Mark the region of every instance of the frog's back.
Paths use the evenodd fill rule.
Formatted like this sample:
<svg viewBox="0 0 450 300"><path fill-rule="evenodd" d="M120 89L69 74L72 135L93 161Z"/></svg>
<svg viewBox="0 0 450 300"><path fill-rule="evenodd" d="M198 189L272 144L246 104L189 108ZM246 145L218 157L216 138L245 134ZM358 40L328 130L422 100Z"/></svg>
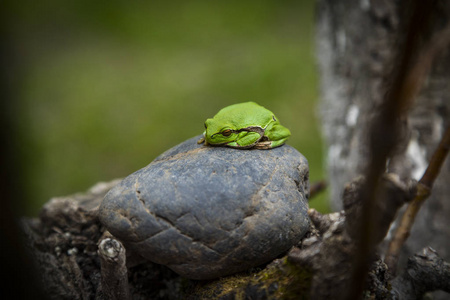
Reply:
<svg viewBox="0 0 450 300"><path fill-rule="evenodd" d="M266 125L271 121L273 117L273 113L270 111L254 102L247 102L231 105L220 110L214 118L217 120L221 120L227 122L236 122L236 125L239 124L243 127L250 126L262 126Z"/></svg>

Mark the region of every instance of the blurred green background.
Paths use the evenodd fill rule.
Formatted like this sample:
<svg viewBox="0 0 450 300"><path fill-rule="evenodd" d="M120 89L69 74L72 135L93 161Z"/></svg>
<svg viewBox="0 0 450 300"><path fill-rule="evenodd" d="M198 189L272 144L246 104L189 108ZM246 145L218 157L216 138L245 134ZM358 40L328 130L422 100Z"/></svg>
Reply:
<svg viewBox="0 0 450 300"><path fill-rule="evenodd" d="M97 182L123 177L147 165L158 155L176 144L203 132L203 122L223 107L237 102L254 101L273 111L292 134L288 144L296 148L308 158L310 165L310 177L312 182L323 178L322 145L316 114L318 94L313 42L314 30L314 1L170 1L166 2L113 0L109 1L52 1L24 1L10 6L14 21L10 24L16 56L20 58L19 84L17 88L20 117L16 125L23 167L22 182L28 201L24 214L35 215L41 206L52 197L84 191ZM312 201L311 206L323 211L327 209L325 193Z"/></svg>

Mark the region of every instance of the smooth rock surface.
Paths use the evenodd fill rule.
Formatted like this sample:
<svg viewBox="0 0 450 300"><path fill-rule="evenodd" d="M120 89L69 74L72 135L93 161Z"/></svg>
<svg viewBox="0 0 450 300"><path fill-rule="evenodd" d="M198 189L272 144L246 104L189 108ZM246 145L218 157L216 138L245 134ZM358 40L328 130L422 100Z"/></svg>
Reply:
<svg viewBox="0 0 450 300"><path fill-rule="evenodd" d="M181 275L193 279L212 279L248 269L272 260L300 241L309 228L308 207L307 200L309 188L307 159L295 149L287 145L269 150L238 150L229 148L204 146L196 143L200 137L195 137L165 152L146 167L128 176L105 196L99 209L99 218L108 230L130 248L149 260L167 266Z"/></svg>

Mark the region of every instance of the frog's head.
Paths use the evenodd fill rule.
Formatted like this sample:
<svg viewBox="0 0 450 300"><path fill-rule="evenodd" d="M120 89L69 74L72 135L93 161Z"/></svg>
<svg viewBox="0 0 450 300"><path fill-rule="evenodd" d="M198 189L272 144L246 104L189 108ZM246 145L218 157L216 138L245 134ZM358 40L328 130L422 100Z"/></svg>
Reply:
<svg viewBox="0 0 450 300"><path fill-rule="evenodd" d="M207 119L205 123L205 138L207 143L213 145L220 145L229 143L236 140L238 136L238 131L237 133L232 125L226 124L222 122L218 122L214 119Z"/></svg>

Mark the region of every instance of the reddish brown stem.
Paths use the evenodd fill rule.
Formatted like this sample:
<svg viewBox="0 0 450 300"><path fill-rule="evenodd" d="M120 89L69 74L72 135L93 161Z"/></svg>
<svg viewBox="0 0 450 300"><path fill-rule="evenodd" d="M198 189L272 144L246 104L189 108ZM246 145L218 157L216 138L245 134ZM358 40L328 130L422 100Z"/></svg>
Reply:
<svg viewBox="0 0 450 300"><path fill-rule="evenodd" d="M327 188L327 182L324 180L319 180L321 181L314 182L311 186L310 188L309 199L310 200L318 194L323 191Z"/></svg>
<svg viewBox="0 0 450 300"><path fill-rule="evenodd" d="M415 218L423 203L429 196L435 180L438 175L448 153L450 146L450 127L448 127L439 145L431 158L429 165L419 182L417 188L417 194L413 201L409 203L407 208L401 219L399 227L396 230L387 250L385 261L389 268L392 274L396 274L396 267L400 251L410 234Z"/></svg>

